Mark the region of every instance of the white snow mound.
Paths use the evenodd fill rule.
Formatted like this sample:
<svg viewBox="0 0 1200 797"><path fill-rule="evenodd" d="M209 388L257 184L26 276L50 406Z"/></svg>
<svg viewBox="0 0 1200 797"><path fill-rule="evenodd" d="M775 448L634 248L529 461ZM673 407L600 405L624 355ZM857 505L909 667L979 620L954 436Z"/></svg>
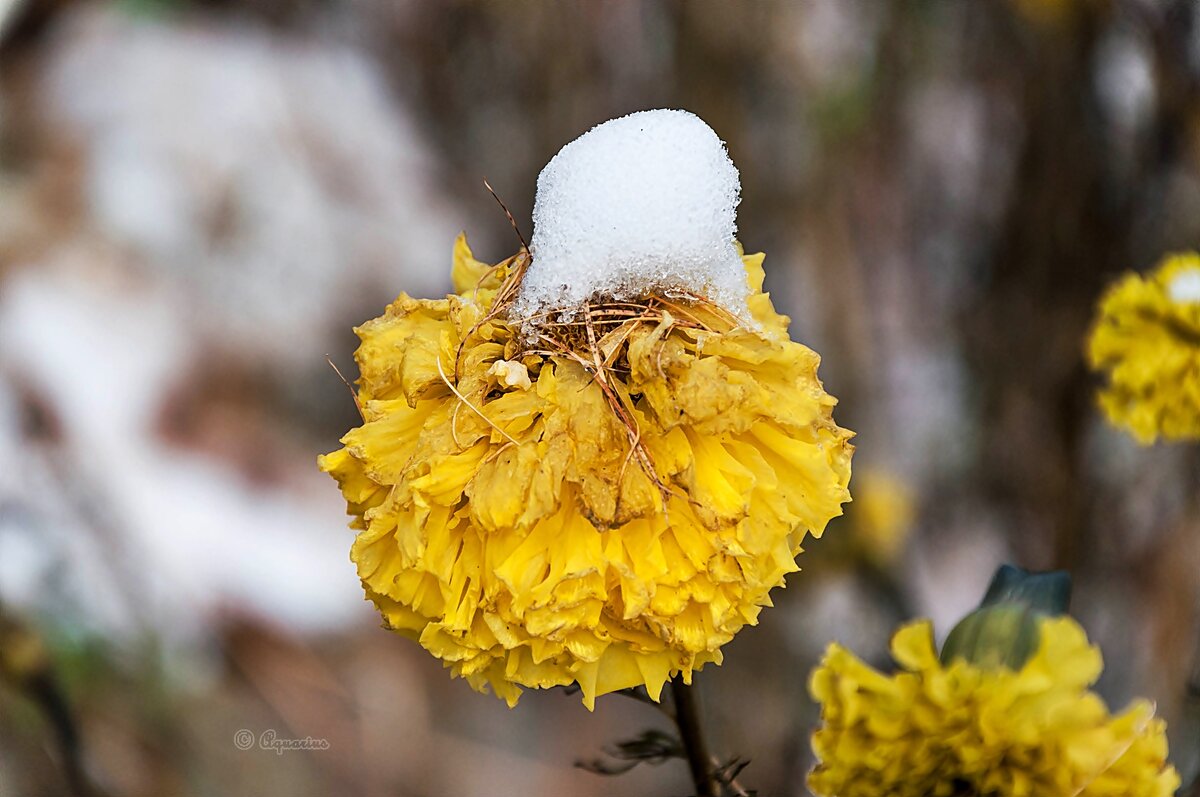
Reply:
<svg viewBox="0 0 1200 797"><path fill-rule="evenodd" d="M1181 303L1200 302L1200 269L1193 269L1184 271L1175 276L1168 284L1168 293L1172 301Z"/></svg>
<svg viewBox="0 0 1200 797"><path fill-rule="evenodd" d="M536 319L539 313L573 310L594 297L628 300L656 291L685 290L697 293L746 318L747 278L735 245L736 212L740 191L739 175L718 135L696 115L682 110L650 110L602 123L562 148L539 175L533 217L532 260L511 314L514 319Z"/></svg>

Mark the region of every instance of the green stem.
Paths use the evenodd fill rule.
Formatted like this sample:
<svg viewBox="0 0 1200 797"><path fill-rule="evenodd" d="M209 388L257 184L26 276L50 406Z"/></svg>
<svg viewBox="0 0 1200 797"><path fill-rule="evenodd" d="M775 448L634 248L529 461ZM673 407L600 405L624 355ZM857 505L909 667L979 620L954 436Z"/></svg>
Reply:
<svg viewBox="0 0 1200 797"><path fill-rule="evenodd" d="M692 689L677 678L671 681L672 693L676 709L675 718L696 790L696 797L718 797L715 781L712 776L711 758L709 754L700 721L698 706Z"/></svg>

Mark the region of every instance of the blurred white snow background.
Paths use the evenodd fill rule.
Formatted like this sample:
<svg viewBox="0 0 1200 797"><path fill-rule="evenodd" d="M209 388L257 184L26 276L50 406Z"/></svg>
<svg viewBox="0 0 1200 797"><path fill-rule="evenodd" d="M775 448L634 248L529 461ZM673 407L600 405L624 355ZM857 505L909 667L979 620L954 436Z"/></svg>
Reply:
<svg viewBox="0 0 1200 797"><path fill-rule="evenodd" d="M310 395L333 396L353 412L349 395L323 360L327 352L347 352L350 320L379 310L401 289L423 296L440 292L446 279L454 213L438 191L426 147L368 59L339 45L205 22L167 24L93 7L71 15L57 35L38 93L21 112L41 127L40 166L0 189L0 209L44 193L50 180L72 208L69 214L10 217L0 226L8 245L23 244L0 273L0 459L0 601L81 624L86 632L118 637L151 631L174 643L194 644L227 609L299 631L331 630L350 620L372 621L347 558L350 539L341 498L313 464L317 447L334 442L288 439L277 414L324 410Z"/></svg>

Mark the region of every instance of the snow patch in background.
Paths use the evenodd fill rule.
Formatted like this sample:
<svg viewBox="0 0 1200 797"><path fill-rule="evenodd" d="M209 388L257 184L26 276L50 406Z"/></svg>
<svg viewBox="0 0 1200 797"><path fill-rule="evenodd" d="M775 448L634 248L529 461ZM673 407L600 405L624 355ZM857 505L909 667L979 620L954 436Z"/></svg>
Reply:
<svg viewBox="0 0 1200 797"><path fill-rule="evenodd" d="M313 380L337 384L322 362L326 351L345 357L349 326L372 296L380 308L401 290L434 295L446 287L456 213L436 187L432 155L372 60L342 44L202 16L169 23L105 6L84 6L61 15L46 45L38 78L37 111L50 122L38 158L66 158L70 178L53 186L73 213L50 219L6 270L0 283L0 457L19 466L0 469L0 601L114 638L135 638L149 631L178 646L202 642L226 617L247 615L298 633L339 630L359 618L373 622L347 555L353 537L337 487L316 469L305 428L265 460L266 479L228 457L168 440L162 423L180 403L179 390L238 368L308 395L319 393Z"/></svg>
<svg viewBox="0 0 1200 797"><path fill-rule="evenodd" d="M174 27L117 11L95 9L71 15L59 31L43 84L49 119L82 150L85 205L97 230L168 279L182 282L197 296L194 312L210 336L234 343L241 349L292 362L326 352L329 335L369 291L381 291L380 307L401 290L429 296L446 288L454 215L436 187L431 156L404 108L395 103L376 65L348 47L318 40L282 38L265 30L199 22Z"/></svg>
<svg viewBox="0 0 1200 797"><path fill-rule="evenodd" d="M633 299L655 290L684 290L698 293L743 316L748 289L744 268L735 246L736 210L740 193L739 175L719 137L705 122L687 111L653 109L606 122L563 147L539 175L533 216L532 261L512 313L519 319L544 311L575 308L596 295L618 300Z"/></svg>
<svg viewBox="0 0 1200 797"><path fill-rule="evenodd" d="M189 366L195 348L177 312L183 301L171 291L145 286L117 264L105 269L95 247L63 248L56 259L8 275L0 305L0 456L19 467L0 469L0 601L76 621L106 636L119 637L152 628L168 642L185 643L202 638L222 613L234 610L301 632L336 629L366 613L347 555L350 539L341 499L311 461L290 463L287 484L271 486L249 483L219 460L169 446L154 435L154 427L172 387ZM22 402L40 401L49 429L32 439L22 430ZM24 386L24 401L12 385Z"/></svg>

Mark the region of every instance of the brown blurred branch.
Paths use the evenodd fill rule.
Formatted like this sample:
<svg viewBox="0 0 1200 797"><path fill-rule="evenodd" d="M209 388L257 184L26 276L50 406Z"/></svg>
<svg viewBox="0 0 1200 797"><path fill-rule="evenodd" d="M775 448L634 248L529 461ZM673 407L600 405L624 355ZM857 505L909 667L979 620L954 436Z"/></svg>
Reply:
<svg viewBox="0 0 1200 797"><path fill-rule="evenodd" d="M1179 791L1180 797L1200 797L1200 633L1194 639L1194 649L1191 660L1191 669L1185 684L1181 703L1180 720L1177 730L1178 736L1191 746L1190 750L1183 751L1183 756L1178 749L1173 757L1185 784ZM1185 460L1188 472L1194 474L1191 497L1187 510L1191 517L1200 517L1200 483L1196 477L1200 477L1200 446L1193 446ZM1193 624L1198 619L1193 611ZM1194 598L1190 603L1194 606Z"/></svg>
<svg viewBox="0 0 1200 797"><path fill-rule="evenodd" d="M1193 669L1186 686L1183 704L1183 728L1200 728L1200 645L1198 645L1193 661ZM1185 772L1180 774L1186 778L1190 776L1190 784L1181 789L1180 794L1184 797L1200 797L1200 750L1194 749L1188 752L1192 757L1192 768L1197 771L1191 773ZM1193 747L1200 747L1200 739L1192 738Z"/></svg>

